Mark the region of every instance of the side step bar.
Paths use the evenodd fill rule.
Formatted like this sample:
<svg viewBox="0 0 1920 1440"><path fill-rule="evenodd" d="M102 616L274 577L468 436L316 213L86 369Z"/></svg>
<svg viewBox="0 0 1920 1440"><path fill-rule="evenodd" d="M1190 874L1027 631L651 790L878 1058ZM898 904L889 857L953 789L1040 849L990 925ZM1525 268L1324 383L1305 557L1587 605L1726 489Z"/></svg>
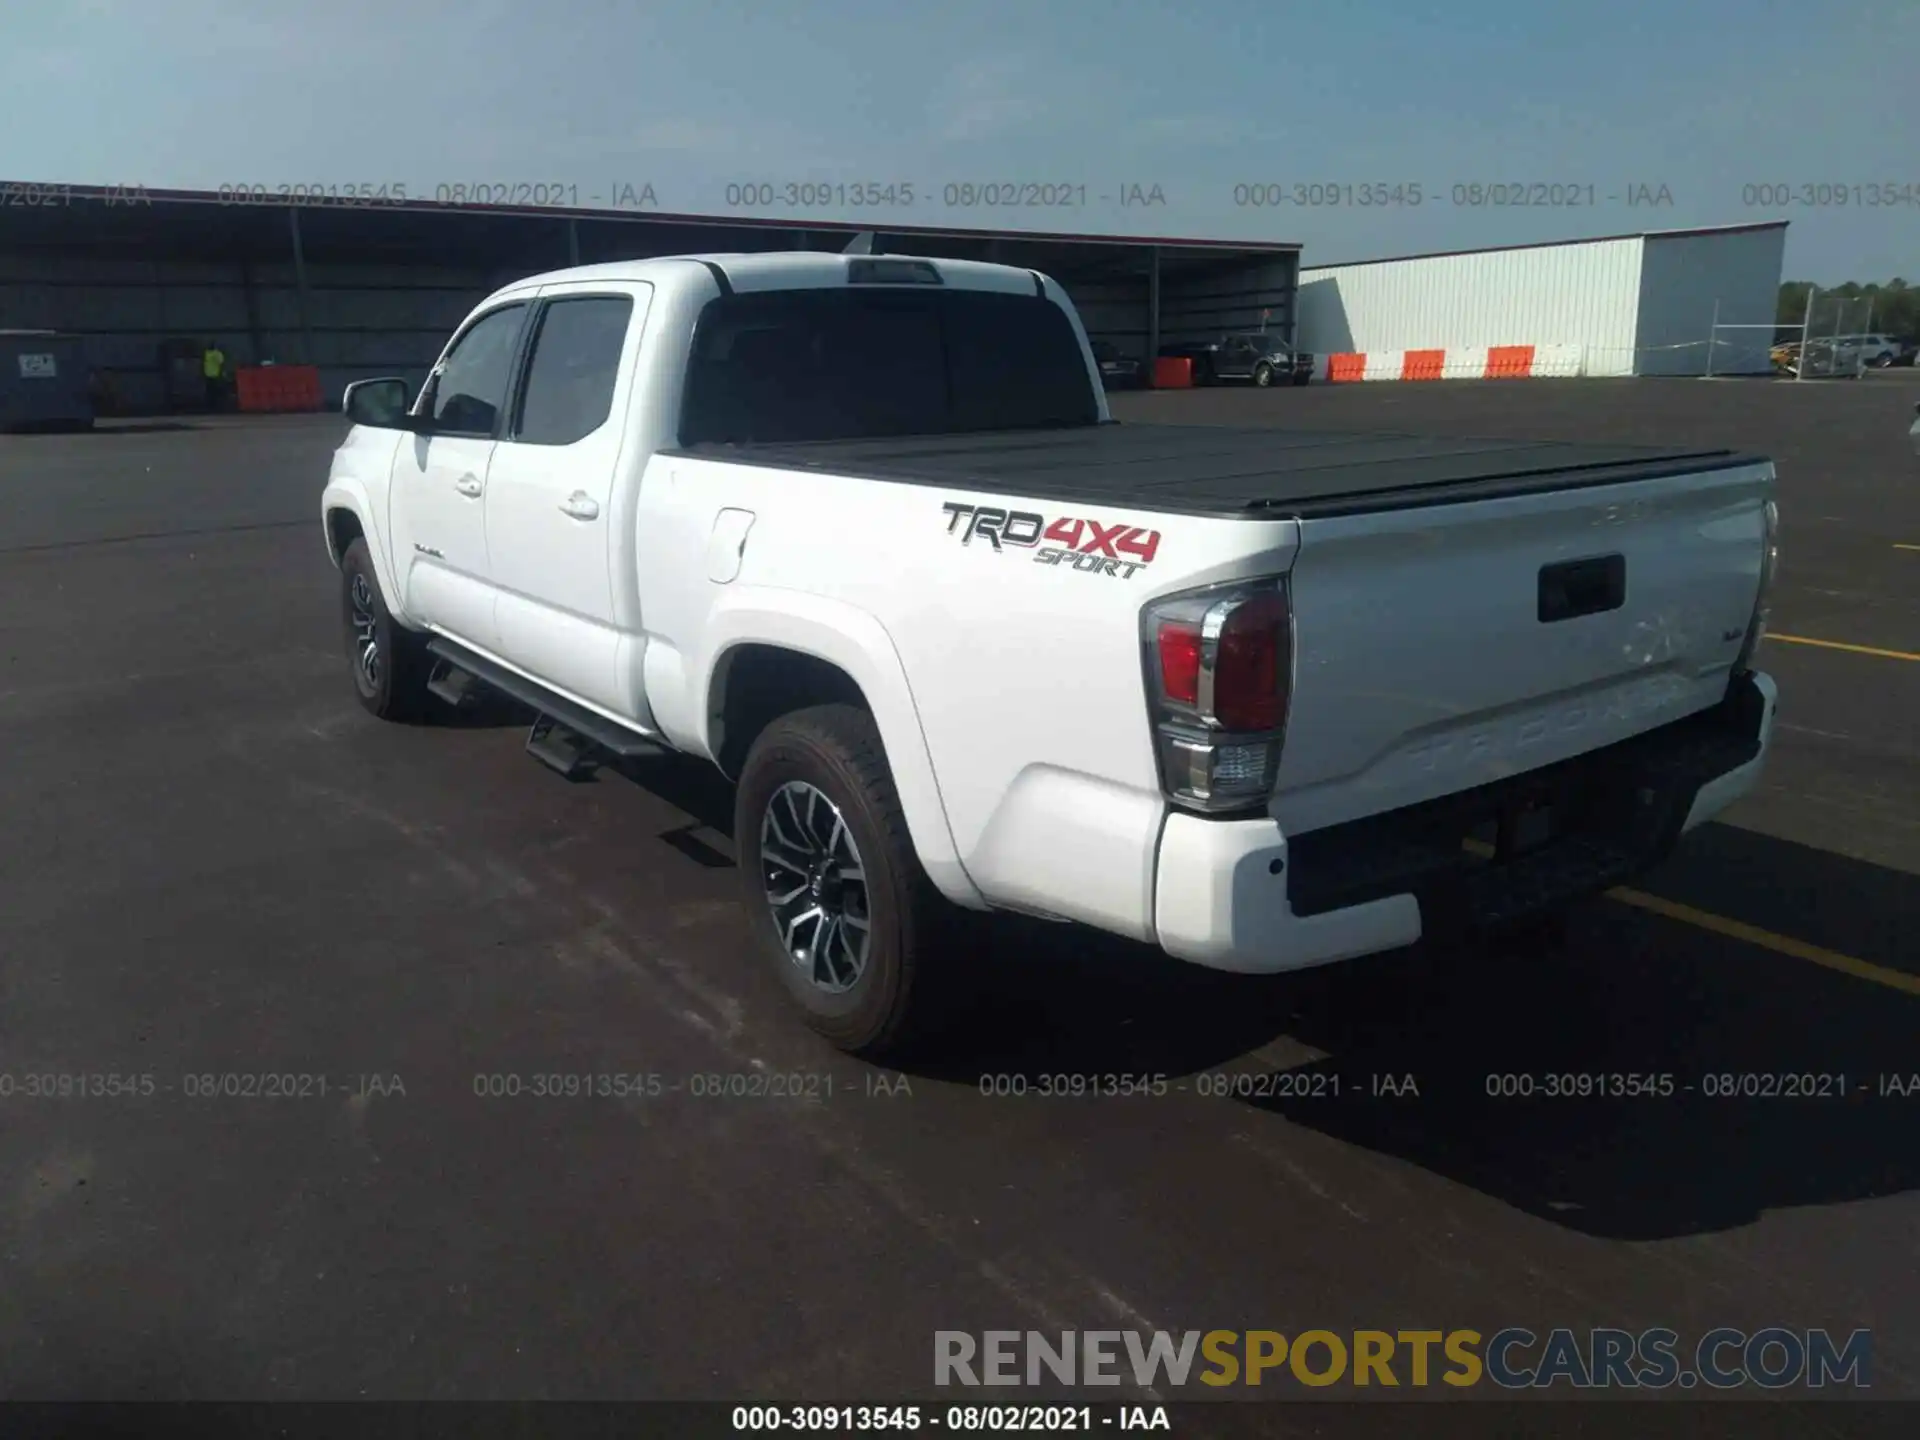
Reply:
<svg viewBox="0 0 1920 1440"><path fill-rule="evenodd" d="M495 689L539 712L527 740L528 753L568 779L578 778L593 768L598 751L624 759L669 754L668 747L628 727L608 719L445 638L436 636L428 640L427 649L441 663L427 687L438 697L457 707L467 701L478 684Z"/></svg>
<svg viewBox="0 0 1920 1440"><path fill-rule="evenodd" d="M472 674L456 667L450 661L438 657L426 685L427 691L455 710L468 710L479 698L483 686Z"/></svg>

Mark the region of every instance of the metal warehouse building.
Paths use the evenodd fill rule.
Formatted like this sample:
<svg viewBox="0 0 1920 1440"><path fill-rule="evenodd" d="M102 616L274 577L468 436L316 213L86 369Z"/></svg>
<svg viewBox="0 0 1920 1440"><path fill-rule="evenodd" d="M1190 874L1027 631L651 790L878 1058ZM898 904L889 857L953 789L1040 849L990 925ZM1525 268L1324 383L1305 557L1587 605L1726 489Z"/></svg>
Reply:
<svg viewBox="0 0 1920 1440"><path fill-rule="evenodd" d="M195 355L204 341L217 340L234 364L315 365L328 405L352 379L400 374L419 384L451 331L480 298L511 279L570 265L694 252L841 251L863 227L844 223L747 220L654 213L411 205L365 207L235 204L212 193L33 184L21 188L41 202L0 208L0 328L48 329L76 335L121 414L196 408L196 370L169 355ZM1042 270L1068 289L1093 337L1145 359L1167 344L1246 327L1292 333L1300 246L940 229L889 229L874 238L884 253L989 260Z"/></svg>
<svg viewBox="0 0 1920 1440"><path fill-rule="evenodd" d="M1448 373L1468 373L1486 351L1500 347L1534 347L1533 373L1601 376L1766 373L1783 261L1786 221L1699 229L1666 231L1314 267L1301 271L1298 310L1300 346L1316 354L1446 352Z"/></svg>

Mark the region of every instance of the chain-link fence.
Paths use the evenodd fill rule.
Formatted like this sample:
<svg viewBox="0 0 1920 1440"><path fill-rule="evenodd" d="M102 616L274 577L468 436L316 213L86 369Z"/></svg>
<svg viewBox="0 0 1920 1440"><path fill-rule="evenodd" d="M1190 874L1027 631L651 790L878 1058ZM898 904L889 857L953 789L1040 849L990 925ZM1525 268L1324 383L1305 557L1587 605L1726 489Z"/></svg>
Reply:
<svg viewBox="0 0 1920 1440"><path fill-rule="evenodd" d="M1801 323L1782 326L1776 332L1773 360L1776 369L1797 379L1857 378L1871 360L1869 338L1873 321L1871 297L1851 298L1810 289Z"/></svg>

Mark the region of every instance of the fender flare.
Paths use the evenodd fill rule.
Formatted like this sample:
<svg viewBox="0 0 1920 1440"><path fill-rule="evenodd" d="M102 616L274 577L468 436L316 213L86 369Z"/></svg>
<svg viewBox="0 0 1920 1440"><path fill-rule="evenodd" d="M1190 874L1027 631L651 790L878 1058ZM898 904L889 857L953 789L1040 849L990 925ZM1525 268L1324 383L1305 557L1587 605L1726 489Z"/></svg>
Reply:
<svg viewBox="0 0 1920 1440"><path fill-rule="evenodd" d="M403 625L412 625L401 601L400 589L381 527L375 520L372 499L362 481L351 477L336 477L328 482L322 494L323 536L331 562L337 570L344 558L335 550L330 519L335 512L345 510L356 518L368 547L383 600L389 612Z"/></svg>
<svg viewBox="0 0 1920 1440"><path fill-rule="evenodd" d="M721 686L730 653L746 645L772 645L807 654L840 668L861 688L878 727L912 841L923 868L946 898L969 909L985 909L988 905L964 867L953 836L929 748L905 669L885 627L872 614L841 601L790 591L753 587L732 589L719 600L708 621L706 654L696 689L702 708L692 720L706 753L715 755L714 734L722 701Z"/></svg>

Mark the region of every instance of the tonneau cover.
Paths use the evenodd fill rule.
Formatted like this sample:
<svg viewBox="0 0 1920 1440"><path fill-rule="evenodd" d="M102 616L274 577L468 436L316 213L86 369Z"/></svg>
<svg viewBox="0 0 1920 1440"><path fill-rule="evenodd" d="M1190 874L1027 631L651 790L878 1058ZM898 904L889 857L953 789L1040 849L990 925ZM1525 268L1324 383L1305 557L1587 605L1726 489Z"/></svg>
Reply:
<svg viewBox="0 0 1920 1440"><path fill-rule="evenodd" d="M1604 484L1765 462L1722 448L1703 450L1264 427L1111 423L1060 429L779 444L714 445L667 453L836 473L880 480L1105 503L1132 508L1254 518L1321 516L1427 505L1527 491Z"/></svg>

